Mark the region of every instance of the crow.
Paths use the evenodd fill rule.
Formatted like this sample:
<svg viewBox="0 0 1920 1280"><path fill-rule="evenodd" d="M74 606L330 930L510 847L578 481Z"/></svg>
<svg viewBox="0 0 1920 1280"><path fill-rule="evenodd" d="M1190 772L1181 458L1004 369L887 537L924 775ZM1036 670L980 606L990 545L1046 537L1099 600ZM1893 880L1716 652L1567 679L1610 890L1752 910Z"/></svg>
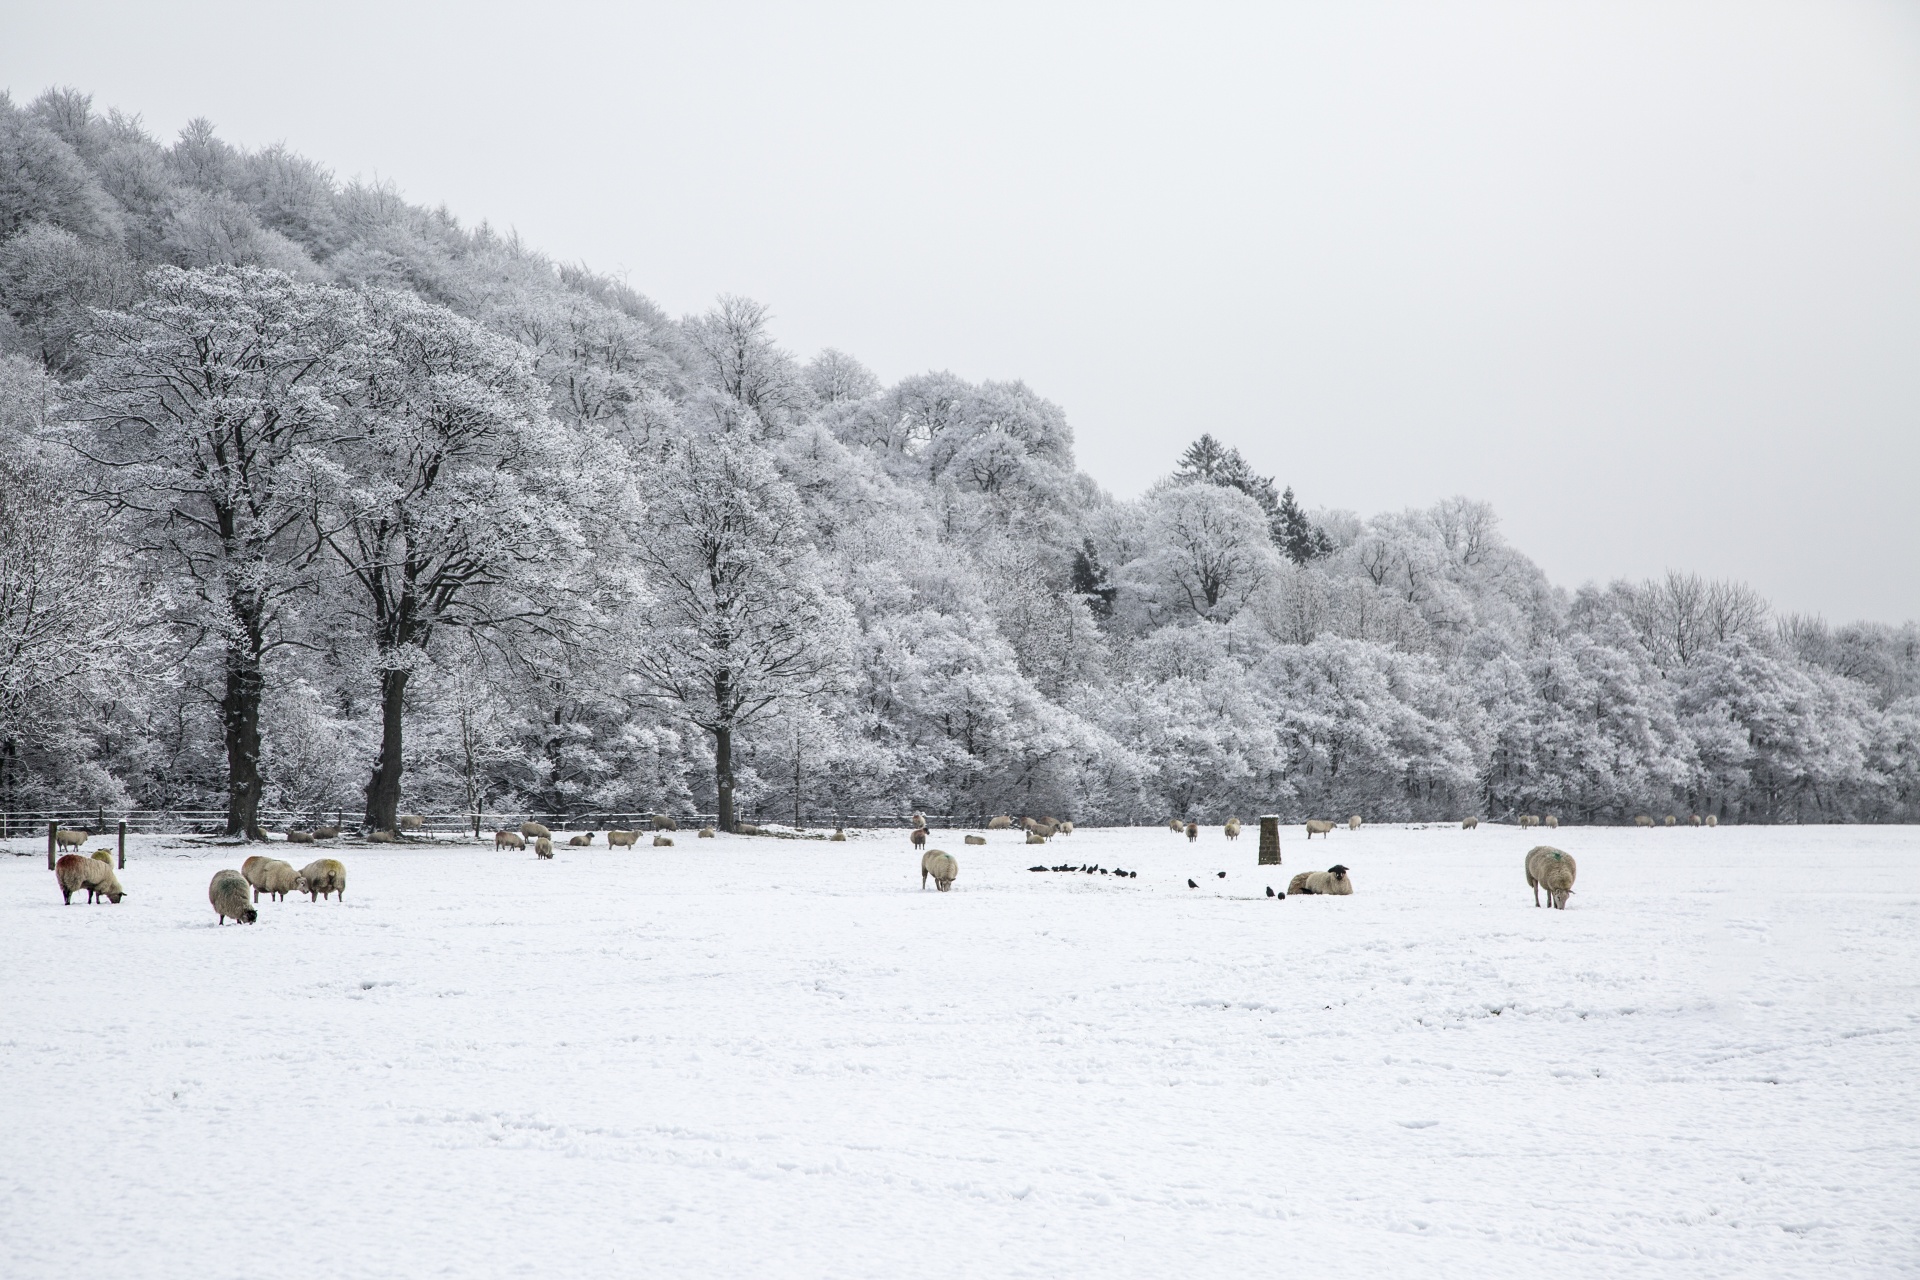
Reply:
<svg viewBox="0 0 1920 1280"><path fill-rule="evenodd" d="M1272 899L1275 895L1274 891L1270 885L1266 889L1266 896Z"/></svg>
<svg viewBox="0 0 1920 1280"><path fill-rule="evenodd" d="M1048 870L1048 868L1043 866L1034 866L1029 868L1029 872L1043 872Z"/></svg>
<svg viewBox="0 0 1920 1280"><path fill-rule="evenodd" d="M1128 872L1129 878L1137 878L1139 872L1135 871L1133 872Z"/></svg>
<svg viewBox="0 0 1920 1280"><path fill-rule="evenodd" d="M1218 878L1225 878L1227 873L1223 871L1217 873Z"/></svg>
<svg viewBox="0 0 1920 1280"><path fill-rule="evenodd" d="M1187 882L1190 889L1197 889L1198 885L1193 879L1189 878Z"/></svg>

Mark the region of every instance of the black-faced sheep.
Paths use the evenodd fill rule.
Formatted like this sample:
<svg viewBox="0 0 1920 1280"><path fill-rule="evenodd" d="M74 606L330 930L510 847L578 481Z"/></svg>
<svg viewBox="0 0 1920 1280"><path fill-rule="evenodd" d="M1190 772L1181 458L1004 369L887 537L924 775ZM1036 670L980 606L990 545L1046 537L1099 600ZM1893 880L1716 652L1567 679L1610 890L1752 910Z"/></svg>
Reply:
<svg viewBox="0 0 1920 1280"><path fill-rule="evenodd" d="M1336 865L1325 871L1304 872L1292 877L1287 893L1291 895L1351 895L1353 890L1346 866Z"/></svg>
<svg viewBox="0 0 1920 1280"><path fill-rule="evenodd" d="M916 828L910 834L910 843L916 852L924 851L928 838L928 832L922 828Z"/></svg>
<svg viewBox="0 0 1920 1280"><path fill-rule="evenodd" d="M1315 834L1320 835L1324 840L1333 828L1332 822L1321 820L1307 820L1306 825L1307 837L1309 841Z"/></svg>
<svg viewBox="0 0 1920 1280"><path fill-rule="evenodd" d="M1537 907L1541 906L1540 889L1547 889L1547 906L1564 910L1567 897L1572 894L1577 871L1575 860L1563 851L1547 846L1537 846L1526 855L1525 872L1528 884L1533 889Z"/></svg>
<svg viewBox="0 0 1920 1280"><path fill-rule="evenodd" d="M1703 820L1700 814L1691 814L1689 820L1689 825L1695 827L1699 827L1703 825Z"/></svg>
<svg viewBox="0 0 1920 1280"><path fill-rule="evenodd" d="M934 879L936 889L941 892L947 892L957 878L958 871L957 862L951 855L939 850L929 850L923 855L921 863L923 892L929 875Z"/></svg>
<svg viewBox="0 0 1920 1280"><path fill-rule="evenodd" d="M101 899L117 904L124 895L124 890L118 881L111 862L97 857L86 857L76 854L67 854L59 856L55 867L57 884L63 895L63 901L70 905L73 893L83 888L87 890L87 901L91 903Z"/></svg>
<svg viewBox="0 0 1920 1280"><path fill-rule="evenodd" d="M497 830L494 836L495 850L507 849L524 850L526 846L526 839L517 832L506 830Z"/></svg>
<svg viewBox="0 0 1920 1280"><path fill-rule="evenodd" d="M340 861L329 858L312 861L298 873L294 891L309 893L311 902L338 892L340 901L344 902L346 879L344 867Z"/></svg>
<svg viewBox="0 0 1920 1280"><path fill-rule="evenodd" d="M568 843L570 847L591 847L595 832L589 832L569 838Z"/></svg>
<svg viewBox="0 0 1920 1280"><path fill-rule="evenodd" d="M223 925L230 918L239 923L251 924L257 920L257 911L249 902L250 887L246 879L238 870L224 869L215 873L210 882L209 899L217 914L217 924Z"/></svg>
<svg viewBox="0 0 1920 1280"><path fill-rule="evenodd" d="M1191 821L1186 824L1185 831L1189 843L1196 842L1199 834L1199 827L1197 823Z"/></svg>

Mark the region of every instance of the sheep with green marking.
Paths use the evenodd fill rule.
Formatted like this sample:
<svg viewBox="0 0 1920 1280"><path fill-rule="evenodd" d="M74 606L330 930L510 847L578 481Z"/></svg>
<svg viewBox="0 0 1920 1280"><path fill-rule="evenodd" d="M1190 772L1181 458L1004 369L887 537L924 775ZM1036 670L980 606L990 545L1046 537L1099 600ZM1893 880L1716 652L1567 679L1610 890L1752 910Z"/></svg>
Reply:
<svg viewBox="0 0 1920 1280"><path fill-rule="evenodd" d="M1543 887L1547 892L1547 906L1557 909L1565 909L1567 899L1572 893L1577 871L1575 860L1563 851L1547 846L1537 846L1526 855L1525 872L1528 884L1533 889L1537 908L1541 906L1540 891Z"/></svg>

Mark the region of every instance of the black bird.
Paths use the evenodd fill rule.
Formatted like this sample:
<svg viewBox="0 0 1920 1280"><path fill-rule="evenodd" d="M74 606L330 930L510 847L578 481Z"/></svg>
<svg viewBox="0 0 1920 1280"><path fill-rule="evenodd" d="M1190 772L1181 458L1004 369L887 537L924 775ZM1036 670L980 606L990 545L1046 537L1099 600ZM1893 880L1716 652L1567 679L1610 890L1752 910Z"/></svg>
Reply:
<svg viewBox="0 0 1920 1280"><path fill-rule="evenodd" d="M1116 868L1113 873L1115 875L1121 877L1125 877L1129 874L1125 870Z"/></svg>
<svg viewBox="0 0 1920 1280"><path fill-rule="evenodd" d="M1197 889L1197 884L1193 879L1189 878L1187 882L1190 889Z"/></svg>
<svg viewBox="0 0 1920 1280"><path fill-rule="evenodd" d="M1133 872L1129 872L1129 878L1137 878L1139 872L1135 871Z"/></svg>
<svg viewBox="0 0 1920 1280"><path fill-rule="evenodd" d="M1271 886L1268 886L1266 890L1266 896L1270 898L1275 897L1275 893Z"/></svg>
<svg viewBox="0 0 1920 1280"><path fill-rule="evenodd" d="M1034 866L1029 868L1029 872L1043 872L1048 870L1048 868L1041 866Z"/></svg>
<svg viewBox="0 0 1920 1280"><path fill-rule="evenodd" d="M1223 871L1217 873L1218 878L1225 878L1227 873Z"/></svg>

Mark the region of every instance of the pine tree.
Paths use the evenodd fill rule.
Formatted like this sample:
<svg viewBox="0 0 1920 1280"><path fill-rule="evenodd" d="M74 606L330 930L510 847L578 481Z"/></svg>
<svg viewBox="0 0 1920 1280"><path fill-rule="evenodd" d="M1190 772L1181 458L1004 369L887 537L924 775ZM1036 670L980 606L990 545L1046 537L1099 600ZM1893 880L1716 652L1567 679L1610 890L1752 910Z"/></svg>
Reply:
<svg viewBox="0 0 1920 1280"><path fill-rule="evenodd" d="M1334 550L1331 538L1308 518L1296 500L1290 485L1284 492L1272 515L1273 540L1292 561L1301 566Z"/></svg>
<svg viewBox="0 0 1920 1280"><path fill-rule="evenodd" d="M1098 558L1097 551L1091 539L1086 539L1081 550L1075 552L1072 573L1072 588L1075 593L1085 598L1095 615L1101 617L1111 616L1118 588L1111 584L1109 574Z"/></svg>

